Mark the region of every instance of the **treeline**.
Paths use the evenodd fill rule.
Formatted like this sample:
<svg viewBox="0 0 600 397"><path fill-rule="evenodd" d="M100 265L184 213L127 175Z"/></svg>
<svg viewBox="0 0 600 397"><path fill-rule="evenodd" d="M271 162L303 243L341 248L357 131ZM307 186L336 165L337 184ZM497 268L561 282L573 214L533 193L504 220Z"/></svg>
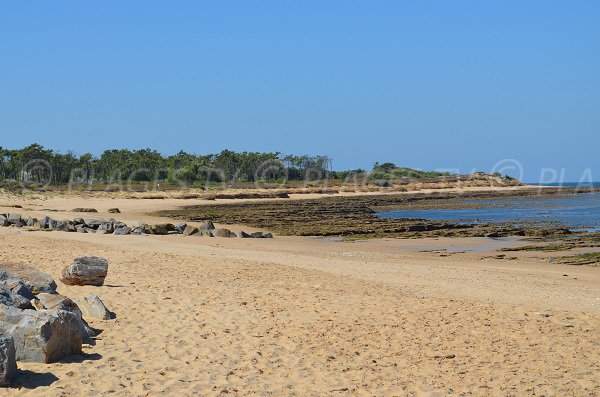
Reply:
<svg viewBox="0 0 600 397"><path fill-rule="evenodd" d="M314 180L329 177L346 177L349 172L336 173L332 171L332 161L328 156L284 155L278 152L268 153L223 151L217 154L197 155L181 151L175 155L165 156L155 150L149 149L132 150L124 149L105 150L99 157L88 153L78 155L72 152L60 153L37 144L33 144L21 149L13 150L0 147L0 181L30 182L44 184L91 183L156 182L191 185L209 182L255 182L259 180L275 181L280 180ZM359 169L355 172L365 172Z"/></svg>

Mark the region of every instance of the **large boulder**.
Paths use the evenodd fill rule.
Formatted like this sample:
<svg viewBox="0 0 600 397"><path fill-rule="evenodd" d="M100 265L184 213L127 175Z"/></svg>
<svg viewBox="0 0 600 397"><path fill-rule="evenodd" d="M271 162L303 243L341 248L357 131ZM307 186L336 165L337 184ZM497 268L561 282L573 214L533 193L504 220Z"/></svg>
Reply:
<svg viewBox="0 0 600 397"><path fill-rule="evenodd" d="M108 269L108 261L104 258L92 256L77 257L73 263L63 269L61 277L61 281L65 284L70 285L83 285L102 286L106 277Z"/></svg>
<svg viewBox="0 0 600 397"><path fill-rule="evenodd" d="M221 228L220 229L216 229L212 231L213 235L216 237L229 237L231 236L231 232L229 229Z"/></svg>
<svg viewBox="0 0 600 397"><path fill-rule="evenodd" d="M0 335L10 336L14 339L16 351L16 361L51 363L72 355L78 355L82 353L82 338L79 320L75 314L64 310L50 311L21 310L10 307L0 308Z"/></svg>
<svg viewBox="0 0 600 397"><path fill-rule="evenodd" d="M82 313L85 318L90 318L104 320L108 320L114 317L113 313L109 311L101 300L97 295L92 294L84 297L77 299L77 304Z"/></svg>
<svg viewBox="0 0 600 397"><path fill-rule="evenodd" d="M150 226L150 232L151 234L160 235L166 235L170 233L168 232L175 231L175 227L173 224L167 223L165 224L154 224Z"/></svg>
<svg viewBox="0 0 600 397"><path fill-rule="evenodd" d="M21 221L21 214L17 213L11 213L10 215L9 213L7 219L9 223L14 224Z"/></svg>
<svg viewBox="0 0 600 397"><path fill-rule="evenodd" d="M6 387L10 386L15 376L17 371L16 354L14 342L13 338L9 336L0 337L0 387Z"/></svg>
<svg viewBox="0 0 600 397"><path fill-rule="evenodd" d="M26 285L27 285L31 292L35 294L42 292L51 293L55 293L57 286L52 277L30 266L24 264L9 262L2 262L0 265L0 283L4 285L6 280L16 279L21 280Z"/></svg>
<svg viewBox="0 0 600 397"><path fill-rule="evenodd" d="M80 331L84 342L88 343L92 343L91 337L97 336L96 334L83 318L82 312L77 304L68 297L57 294L50 294L42 293L37 295L38 302L42 304L44 308L51 311L62 310L70 312L76 315L79 320Z"/></svg>
<svg viewBox="0 0 600 397"><path fill-rule="evenodd" d="M126 235L130 234L131 230L131 228L127 226L122 226L124 227L119 227L114 230L113 235Z"/></svg>

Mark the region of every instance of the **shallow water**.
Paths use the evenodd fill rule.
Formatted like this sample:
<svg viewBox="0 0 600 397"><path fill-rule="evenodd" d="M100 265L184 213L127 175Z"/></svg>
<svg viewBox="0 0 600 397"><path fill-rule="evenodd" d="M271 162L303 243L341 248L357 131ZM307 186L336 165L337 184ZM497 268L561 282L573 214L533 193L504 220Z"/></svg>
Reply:
<svg viewBox="0 0 600 397"><path fill-rule="evenodd" d="M389 218L414 218L432 220L443 220L464 223L479 223L510 222L516 223L533 222L553 223L571 227L577 227L589 231L600 231L600 193L583 193L565 197L537 199L529 199L521 198L483 201L484 206L480 208L412 210L402 210L382 212L377 215ZM479 199L468 202L483 203Z"/></svg>

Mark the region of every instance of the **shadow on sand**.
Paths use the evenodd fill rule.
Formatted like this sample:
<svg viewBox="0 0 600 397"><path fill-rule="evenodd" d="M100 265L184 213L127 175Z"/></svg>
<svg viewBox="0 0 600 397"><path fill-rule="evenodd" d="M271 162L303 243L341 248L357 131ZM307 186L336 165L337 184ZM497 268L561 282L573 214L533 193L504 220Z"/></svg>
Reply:
<svg viewBox="0 0 600 397"><path fill-rule="evenodd" d="M53 382L60 380L55 375L49 372L36 373L32 371L26 370L18 370L17 374L16 379L13 383L12 388L20 388L33 389L39 387L46 386L50 386Z"/></svg>
<svg viewBox="0 0 600 397"><path fill-rule="evenodd" d="M88 361L95 361L99 360L103 358L103 356L97 353L85 354L87 353L81 353L83 354L70 356L64 358L57 362L64 364L83 363L81 362Z"/></svg>
<svg viewBox="0 0 600 397"><path fill-rule="evenodd" d="M19 369L13 382L11 387L17 389L23 388L28 389L34 389L38 387L43 387L52 385L52 384L60 379L51 372L40 372L40 373L28 370L21 370ZM102 355L96 353L90 354L82 353L84 354L66 357L57 362L65 364L81 363L85 361L94 361L102 359Z"/></svg>

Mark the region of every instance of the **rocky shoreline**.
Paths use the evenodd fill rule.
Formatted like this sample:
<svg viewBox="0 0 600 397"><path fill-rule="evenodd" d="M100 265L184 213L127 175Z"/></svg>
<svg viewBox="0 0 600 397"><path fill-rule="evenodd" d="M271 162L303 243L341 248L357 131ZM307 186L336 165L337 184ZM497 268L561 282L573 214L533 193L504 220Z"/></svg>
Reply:
<svg viewBox="0 0 600 397"><path fill-rule="evenodd" d="M314 199L213 204L190 206L175 210L159 211L157 215L179 220L192 221L208 219L227 224L244 224L259 228L265 228L282 235L319 236L337 236L349 238L370 238L393 237L409 238L428 237L507 237L511 236L532 237L563 237L573 234L568 228L552 224L526 223L463 224L446 221L436 221L409 218L393 219L379 217L376 213L391 209L456 208L471 208L491 199L525 197L529 199L554 197L562 195L574 194L576 190L567 188L542 188L536 189L513 191L475 191L459 192L411 193L344 197L326 197Z"/></svg>

